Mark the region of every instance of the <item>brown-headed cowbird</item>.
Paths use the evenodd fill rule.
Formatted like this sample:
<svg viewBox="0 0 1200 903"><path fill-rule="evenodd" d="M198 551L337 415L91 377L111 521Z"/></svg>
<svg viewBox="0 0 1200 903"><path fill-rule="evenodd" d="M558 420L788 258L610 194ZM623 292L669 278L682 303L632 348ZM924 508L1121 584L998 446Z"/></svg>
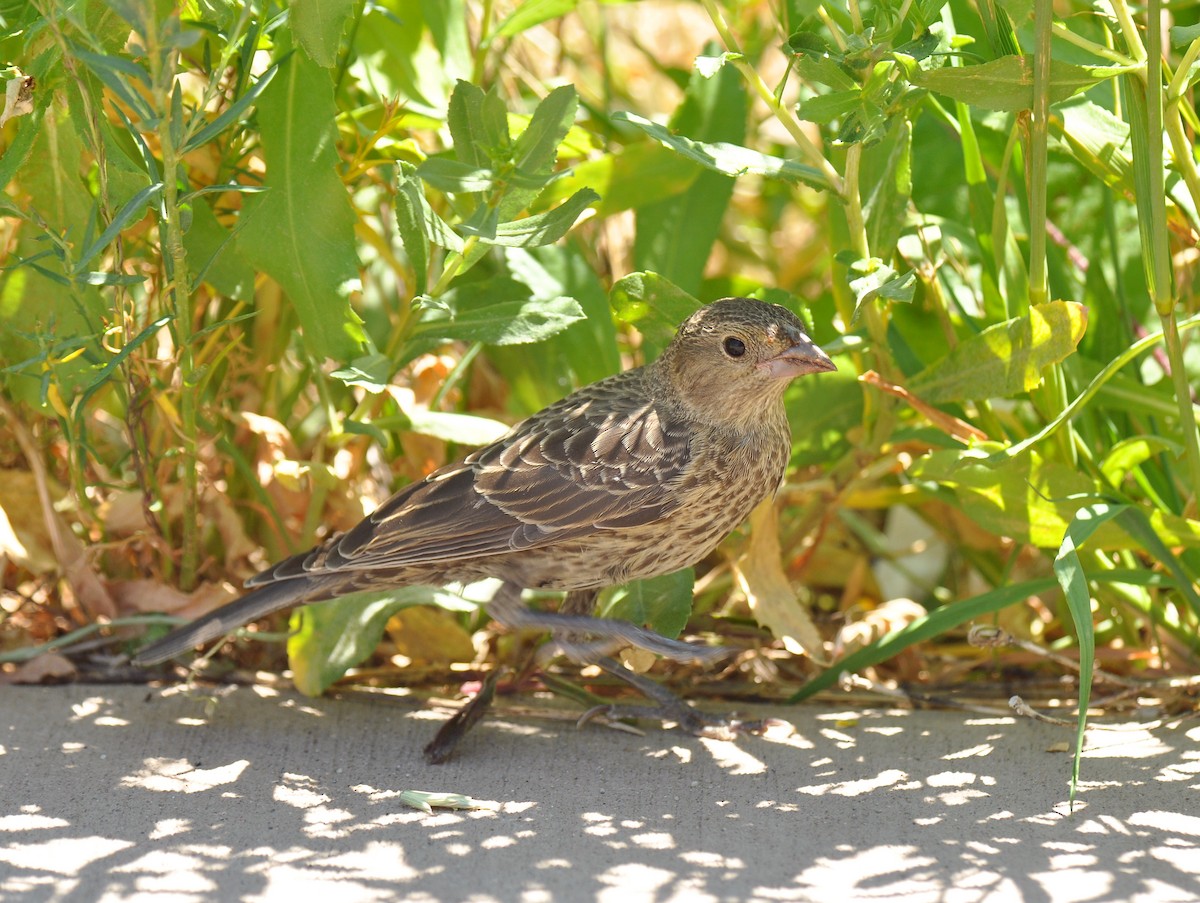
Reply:
<svg viewBox="0 0 1200 903"><path fill-rule="evenodd" d="M537 626L623 639L682 658L692 649L632 626L578 615L530 612L519 605L519 588L569 591L568 608L588 612L597 592L608 586L676 571L703 558L781 483L790 452L790 430L781 396L792 377L836 369L831 361L806 335L801 321L785 307L743 298L727 298L695 311L656 361L584 387L526 419L498 440L402 489L358 525L249 579L249 594L173 632L139 652L135 664L155 664L279 609L362 591L499 578L507 585L492 613L509 626Z"/></svg>

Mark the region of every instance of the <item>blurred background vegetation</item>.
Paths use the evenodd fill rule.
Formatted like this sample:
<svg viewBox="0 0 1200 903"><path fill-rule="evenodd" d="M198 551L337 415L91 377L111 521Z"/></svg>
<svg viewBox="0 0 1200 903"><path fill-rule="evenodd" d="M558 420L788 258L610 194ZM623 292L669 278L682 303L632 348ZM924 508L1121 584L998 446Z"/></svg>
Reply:
<svg viewBox="0 0 1200 903"><path fill-rule="evenodd" d="M795 435L792 470L778 498L691 573L615 591L603 608L674 634L717 637L740 650L720 674L655 667L694 694L780 700L831 690L846 669L868 693L977 694L999 705L1013 692L1087 699L1094 660L1104 702L1189 707L1197 655L1200 454L1194 400L1199 173L1193 148L1200 32L1194 5L968 0L296 0L290 3L0 2L7 97L0 133L0 679L133 678L122 657L149 633L227 602L255 569L353 524L397 487L464 453L573 387L651 358L695 305L733 294L776 300L803 314L840 371L798 381L786 397ZM340 679L420 685L459 683L520 650L485 629L482 586L346 600L295 615L287 648L297 685L316 693ZM284 644L236 642L221 658L250 667L283 667Z"/></svg>

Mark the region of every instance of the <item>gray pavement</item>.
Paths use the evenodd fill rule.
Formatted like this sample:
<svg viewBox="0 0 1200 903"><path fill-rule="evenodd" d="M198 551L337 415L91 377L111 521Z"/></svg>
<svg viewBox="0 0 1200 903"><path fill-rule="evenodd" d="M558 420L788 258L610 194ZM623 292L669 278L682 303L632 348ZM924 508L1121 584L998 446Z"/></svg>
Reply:
<svg viewBox="0 0 1200 903"><path fill-rule="evenodd" d="M967 714L807 707L775 711L796 723L794 736L716 741L657 731L638 737L595 726L576 731L563 710L547 709L542 717L504 707L479 726L447 766L423 765L420 749L449 711L410 699L373 696L312 700L265 688L232 689L213 706L176 688L74 686L0 689L0 900L8 901L370 901L722 900L907 901L1177 901L1200 899L1200 722L1090 733L1081 804L1072 816L1065 809L1070 758L1051 749L1072 739L1073 732L1041 723ZM459 792L489 803L486 809L425 813L403 806L399 793L411 789Z"/></svg>

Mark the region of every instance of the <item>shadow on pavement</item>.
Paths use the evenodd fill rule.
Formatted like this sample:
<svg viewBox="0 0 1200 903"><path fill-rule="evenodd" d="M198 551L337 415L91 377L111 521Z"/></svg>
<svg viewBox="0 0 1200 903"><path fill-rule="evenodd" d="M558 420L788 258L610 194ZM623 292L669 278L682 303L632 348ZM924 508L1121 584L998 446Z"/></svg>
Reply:
<svg viewBox="0 0 1200 903"><path fill-rule="evenodd" d="M712 741L657 730L643 737L545 719L519 719L500 712L478 728L449 765L426 766L420 751L447 713L365 698L308 700L262 688L237 688L212 707L178 689L67 686L0 690L0 898L7 900L317 900L477 901L738 899L844 901L903 897L906 901L1069 900L1196 900L1200 889L1200 725L1090 732L1080 808L1066 815L1069 755L1047 752L1074 732L1038 723L943 712L772 710L797 724L792 738ZM399 802L405 789L457 792L491 802L491 809L423 814Z"/></svg>

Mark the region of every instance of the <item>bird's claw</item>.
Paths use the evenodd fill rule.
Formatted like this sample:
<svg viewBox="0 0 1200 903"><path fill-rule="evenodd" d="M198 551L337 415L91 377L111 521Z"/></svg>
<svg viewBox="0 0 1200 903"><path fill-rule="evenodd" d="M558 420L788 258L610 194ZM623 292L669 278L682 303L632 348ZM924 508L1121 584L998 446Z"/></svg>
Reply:
<svg viewBox="0 0 1200 903"><path fill-rule="evenodd" d="M581 728L599 716L614 723L624 719L646 719L675 724L682 730L694 736L711 739L728 740L747 734L760 735L781 722L774 718L745 720L734 717L709 716L697 711L681 699L675 703L649 706L610 704L594 706L583 714L577 721L577 727Z"/></svg>

